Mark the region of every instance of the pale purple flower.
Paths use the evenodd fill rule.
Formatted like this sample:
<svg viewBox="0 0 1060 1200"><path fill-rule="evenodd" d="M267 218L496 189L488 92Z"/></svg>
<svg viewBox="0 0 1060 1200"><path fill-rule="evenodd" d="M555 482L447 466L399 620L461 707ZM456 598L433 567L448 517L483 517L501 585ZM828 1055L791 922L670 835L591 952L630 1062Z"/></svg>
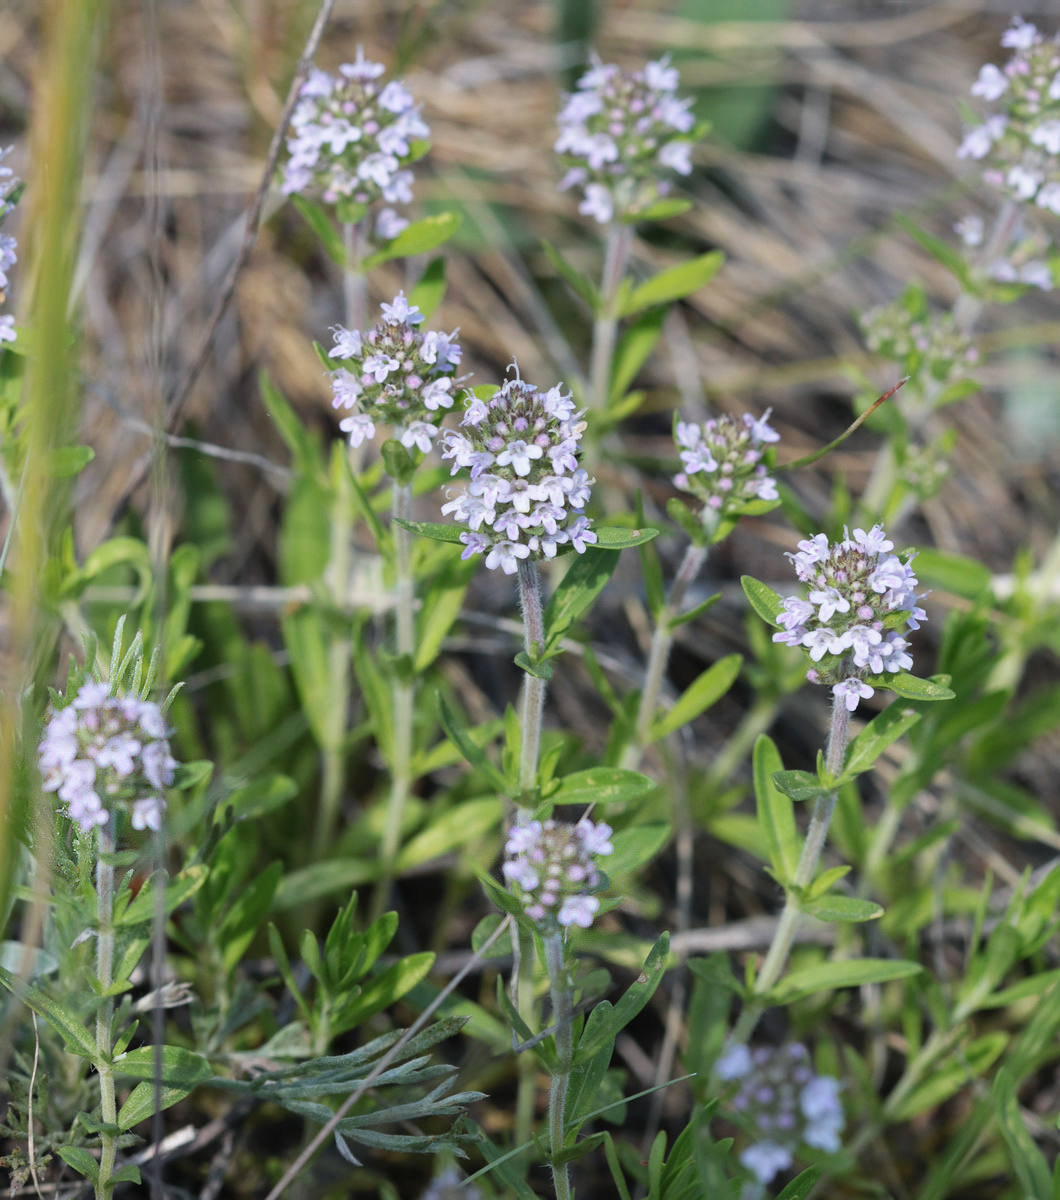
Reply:
<svg viewBox="0 0 1060 1200"><path fill-rule="evenodd" d="M610 827L583 819L573 826L552 820L541 821L521 817L513 824L506 841L502 873L506 882L523 903L525 912L548 934L575 926L588 929L599 907L599 900L593 893L600 885L600 876L594 858L613 853Z"/></svg>
<svg viewBox="0 0 1060 1200"><path fill-rule="evenodd" d="M791 1151L773 1142L764 1141L753 1145L742 1151L739 1157L741 1163L763 1184L771 1182L778 1172L789 1168L794 1160Z"/></svg>
<svg viewBox="0 0 1060 1200"><path fill-rule="evenodd" d="M1012 25L1006 30L1001 39L1001 46L1021 51L1025 51L1031 48L1038 37L1038 31L1036 26L1027 22L1020 16L1014 16Z"/></svg>
<svg viewBox="0 0 1060 1200"><path fill-rule="evenodd" d="M12 342L17 340L17 333L15 328L14 317L10 315L0 316L0 342Z"/></svg>
<svg viewBox="0 0 1060 1200"><path fill-rule="evenodd" d="M677 421L675 427L675 441L681 449L679 454L684 470L672 480L679 489L690 492L703 502L705 514L739 512L743 505L754 499L771 500L777 498L775 483L762 460L764 443L777 441L779 437L768 423L770 409L760 419L744 413L739 420L727 414L698 425Z"/></svg>
<svg viewBox="0 0 1060 1200"><path fill-rule="evenodd" d="M978 78L971 88L971 94L982 98L988 101L994 101L1001 97L1008 88L1008 80L1004 73L993 64L986 64L981 68Z"/></svg>
<svg viewBox="0 0 1060 1200"><path fill-rule="evenodd" d="M1040 190L1036 198L1036 206L1047 210L1060 217L1060 180L1047 183ZM1040 282L1035 286L1043 286Z"/></svg>
<svg viewBox="0 0 1060 1200"><path fill-rule="evenodd" d="M836 698L843 700L848 711L852 712L856 709L860 699L869 699L874 693L874 688L856 677L850 677L832 686L832 691Z"/></svg>

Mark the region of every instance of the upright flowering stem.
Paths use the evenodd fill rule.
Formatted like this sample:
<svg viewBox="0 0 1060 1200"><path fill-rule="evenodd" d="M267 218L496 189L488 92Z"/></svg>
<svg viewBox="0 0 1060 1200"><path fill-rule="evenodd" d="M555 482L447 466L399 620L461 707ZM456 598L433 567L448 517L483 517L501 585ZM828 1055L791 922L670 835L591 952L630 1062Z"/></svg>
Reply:
<svg viewBox="0 0 1060 1200"><path fill-rule="evenodd" d="M742 1013L733 1033L733 1042L744 1043L750 1038L763 1009L760 997L768 993L780 977L788 960L802 912L802 892L812 883L824 848L838 793L833 791L816 799L807 835L787 898L766 957L755 981L754 993L756 998ZM826 749L826 769L832 777L838 777L842 770L847 744L850 711L842 695L833 697L831 727Z"/></svg>
<svg viewBox="0 0 1060 1200"><path fill-rule="evenodd" d="M535 787L540 747L542 719L546 686L546 680L526 672L523 689L521 719L522 737L519 776L519 788L522 800L530 797ZM539 577L535 563L529 558L519 560L518 571L520 603L523 614L526 653L532 661L544 646L543 612Z"/></svg>
<svg viewBox="0 0 1060 1200"><path fill-rule="evenodd" d="M591 408L601 413L607 410L610 397L610 383L619 316L616 310L618 292L627 267L632 241L632 227L616 220L609 225L598 309L593 328L590 374Z"/></svg>
<svg viewBox="0 0 1060 1200"><path fill-rule="evenodd" d="M411 534L395 522L390 525L394 548L395 592L395 650L399 662L393 684L394 736L394 753L391 765L391 787L381 851L381 876L373 898L373 914L378 917L385 910L393 878L405 809L412 782L410 769L413 749L414 684L410 674L415 650L414 607L414 591L411 567ZM392 488L392 517L407 520L411 512L411 484L394 481Z"/></svg>
<svg viewBox="0 0 1060 1200"><path fill-rule="evenodd" d="M624 768L635 769L640 761L647 743L650 727L656 716L661 685L665 676L673 640L672 623L680 614L686 593L701 570L708 556L706 546L689 545L687 549L664 606L658 617L652 640L644 684L640 699L633 738L624 752L621 764Z"/></svg>
<svg viewBox="0 0 1060 1200"><path fill-rule="evenodd" d="M572 1030L573 998L565 957L565 934L557 932L544 937L546 967L549 977L557 1064L551 1079L548 1116L550 1152L553 1160L560 1154L564 1146L566 1100L568 1094L572 1061ZM568 1163L557 1166L553 1162L553 1182L557 1200L569 1200L571 1193Z"/></svg>
<svg viewBox="0 0 1060 1200"><path fill-rule="evenodd" d="M114 878L113 856L114 850L114 816L110 815L106 824L100 827L96 875L98 918L97 941L97 975L101 992L105 995L112 983L114 944L113 916ZM96 1068L99 1079L102 1123L112 1128L117 1122L117 1113L112 1055L112 1024L114 1008L113 997L105 997L97 1011L96 1024ZM101 1155L96 1186L96 1200L105 1200L112 1189L108 1186L114 1168L116 1152L116 1136L105 1128L101 1133Z"/></svg>
<svg viewBox="0 0 1060 1200"><path fill-rule="evenodd" d="M362 266L365 233L364 220L357 222L345 222L342 227L346 261L344 266L343 285L345 320L347 329L359 330L363 327L365 318L365 277Z"/></svg>

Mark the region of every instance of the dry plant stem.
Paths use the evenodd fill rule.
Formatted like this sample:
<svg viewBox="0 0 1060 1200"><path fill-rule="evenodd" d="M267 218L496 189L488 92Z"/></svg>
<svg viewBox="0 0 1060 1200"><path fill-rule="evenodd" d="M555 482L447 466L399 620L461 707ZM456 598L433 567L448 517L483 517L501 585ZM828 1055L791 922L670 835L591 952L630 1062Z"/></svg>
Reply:
<svg viewBox="0 0 1060 1200"><path fill-rule="evenodd" d="M554 1038L557 1062L550 1084L548 1124L550 1153L553 1160L560 1154L564 1146L566 1099L568 1094L572 1062L572 1022L573 1000L565 959L565 942L563 934L555 933L544 938L544 947L552 1001L552 1016L555 1029ZM559 1166L553 1165L553 1184L557 1200L570 1200L571 1194L569 1164L565 1163Z"/></svg>
<svg viewBox="0 0 1060 1200"><path fill-rule="evenodd" d="M764 1008L761 998L768 993L780 978L788 959L802 913L802 892L812 883L825 844L838 793L834 791L816 799L804 846L779 920L766 957L755 981L753 998L737 1021L732 1040L739 1044L748 1041ZM846 748L850 715L843 700L836 696L833 701L831 728L826 751L826 769L833 778L841 774Z"/></svg>
<svg viewBox="0 0 1060 1200"><path fill-rule="evenodd" d="M688 589L699 573L708 556L708 548L689 544L666 602L658 617L653 635L645 678L638 709L633 739L624 751L621 766L627 769L634 769L639 765L648 741L651 726L656 716L660 691L667 667L673 640L672 623L679 616Z"/></svg>
<svg viewBox="0 0 1060 1200"><path fill-rule="evenodd" d="M96 874L97 908L98 919L96 972L101 991L105 994L112 983L114 944L113 913L114 885L114 868L111 860L114 852L113 814L100 830ZM112 1056L111 1026L114 1008L113 997L106 997L101 1004L96 1015L96 1066L99 1082L102 1123L113 1128L117 1122L117 1114ZM101 1154L95 1191L97 1200L105 1200L112 1188L108 1186L115 1165L116 1135L104 1129L100 1134Z"/></svg>
<svg viewBox="0 0 1060 1200"><path fill-rule="evenodd" d="M365 235L365 221L355 223L347 222L343 224L343 238L346 256L346 261L343 278L344 307L346 327L351 330L360 330L364 327L366 294L366 279L363 272L362 263Z"/></svg>
<svg viewBox="0 0 1060 1200"><path fill-rule="evenodd" d="M597 413L604 413L609 405L612 364L618 328L618 316L616 305L619 287L624 276L632 244L633 228L616 221L611 224L608 231L598 310L594 320L590 370L590 407Z"/></svg>
<svg viewBox="0 0 1060 1200"><path fill-rule="evenodd" d="M521 719L521 749L519 779L520 800L527 800L535 789L541 736L542 718L546 686L545 680L526 672L524 680ZM520 603L523 615L526 653L532 661L544 646L543 612L539 577L535 564L527 558L519 561L518 575Z"/></svg>
<svg viewBox="0 0 1060 1200"><path fill-rule="evenodd" d="M299 1178L318 1149L330 1139L339 1123L394 1061L404 1048L427 1024L441 1005L456 991L462 981L478 964L489 949L512 925L511 917L506 917L498 926L466 964L428 1005L415 1021L373 1067L366 1077L344 1101L303 1150L268 1194L264 1200L277 1200L292 1182Z"/></svg>
<svg viewBox="0 0 1060 1200"><path fill-rule="evenodd" d="M381 872L379 882L373 894L373 918L381 915L389 901L405 810L412 782L410 770L413 750L414 686L411 675L415 646L414 611L414 584L411 568L411 534L393 521L390 532L393 538L395 579L395 648L398 664L393 683L393 709L394 713L393 760L391 764L391 786L381 851ZM392 517L408 520L411 513L411 484L395 482L392 486Z"/></svg>

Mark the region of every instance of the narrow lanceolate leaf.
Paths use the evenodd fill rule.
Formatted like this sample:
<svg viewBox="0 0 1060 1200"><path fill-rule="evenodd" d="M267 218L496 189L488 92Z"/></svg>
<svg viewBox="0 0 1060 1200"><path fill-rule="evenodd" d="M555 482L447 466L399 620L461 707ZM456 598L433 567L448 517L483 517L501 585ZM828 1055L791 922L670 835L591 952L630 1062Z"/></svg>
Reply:
<svg viewBox="0 0 1060 1200"><path fill-rule="evenodd" d="M411 224L382 248L365 259L363 264L366 269L395 258L410 257L428 252L447 242L461 225L462 217L458 212L446 212L429 216Z"/></svg>
<svg viewBox="0 0 1060 1200"><path fill-rule="evenodd" d="M615 550L628 548L641 545L651 540L659 535L660 531L653 527L643 527L636 529L627 529L619 527L595 527L594 531L597 536L596 546L601 549L610 549Z"/></svg>
<svg viewBox="0 0 1060 1200"><path fill-rule="evenodd" d="M776 1200L804 1200L810 1194L818 1180L824 1172L824 1168L820 1166L812 1166L801 1173L786 1186Z"/></svg>
<svg viewBox="0 0 1060 1200"><path fill-rule="evenodd" d="M553 671L550 663L546 661L536 662L523 650L515 656L514 663L529 675L548 681L552 679Z"/></svg>
<svg viewBox="0 0 1060 1200"><path fill-rule="evenodd" d="M621 315L627 316L650 307L666 304L690 295L704 287L713 277L724 262L724 255L719 251L713 251L663 271L634 289L623 306Z"/></svg>
<svg viewBox="0 0 1060 1200"><path fill-rule="evenodd" d="M329 257L340 267L345 265L346 253L342 238L327 213L322 207L299 195L295 194L289 198L296 209L316 235Z"/></svg>
<svg viewBox="0 0 1060 1200"><path fill-rule="evenodd" d="M852 897L832 895L828 895L819 899L806 902L803 906L802 911L822 921L829 922L846 922L855 923L879 919L884 913L884 909L877 903Z"/></svg>
<svg viewBox="0 0 1060 1200"><path fill-rule="evenodd" d="M697 717L727 693L738 676L743 662L742 655L734 654L721 659L698 677L679 698L670 711L653 723L649 733L649 742L662 739Z"/></svg>
<svg viewBox="0 0 1060 1200"><path fill-rule="evenodd" d="M893 674L867 675L864 679L873 687L891 690L903 698L926 701L952 700L955 694L951 689L930 679L919 678L904 672L897 672Z"/></svg>
<svg viewBox="0 0 1060 1200"><path fill-rule="evenodd" d="M0 983L11 991L14 995L46 1021L62 1038L69 1050L83 1057L94 1060L97 1052L94 1038L87 1028L59 1004L42 992L21 980L9 971L0 967Z"/></svg>
<svg viewBox="0 0 1060 1200"><path fill-rule="evenodd" d="M441 523L414 521L394 517L394 523L411 532L434 540L453 543L459 543L461 533L466 532L463 526L453 523Z"/></svg>
<svg viewBox="0 0 1060 1200"><path fill-rule="evenodd" d="M800 843L791 799L776 787L772 777L781 772L782 762L779 752L771 739L763 733L756 741L753 754L753 777L758 819L766 837L771 865L779 881L786 884L793 879L800 852Z"/></svg>
<svg viewBox="0 0 1060 1200"><path fill-rule="evenodd" d="M922 714L901 700L892 704L867 724L848 746L842 776L845 780L870 769L885 749L899 738L921 719Z"/></svg>
<svg viewBox="0 0 1060 1200"><path fill-rule="evenodd" d="M66 1146L59 1146L56 1151L60 1158L80 1174L94 1184L98 1181L99 1164L89 1151L82 1147Z"/></svg>
<svg viewBox="0 0 1060 1200"><path fill-rule="evenodd" d="M648 310L631 323L624 333L617 346L612 372L610 403L613 404L624 396L640 369L651 354L661 335L667 309L660 306Z"/></svg>
<svg viewBox="0 0 1060 1200"><path fill-rule="evenodd" d="M162 1082L191 1088L213 1077L213 1073L206 1059L198 1053L177 1046L163 1046L160 1051ZM156 1047L146 1046L132 1050L115 1060L114 1069L117 1074L133 1079L153 1081L155 1075Z"/></svg>
<svg viewBox="0 0 1060 1200"><path fill-rule="evenodd" d="M741 585L752 607L759 616L768 623L779 628L776 615L781 611L783 604L783 598L776 592L760 581L750 576L741 576Z"/></svg>
<svg viewBox="0 0 1060 1200"><path fill-rule="evenodd" d="M811 800L834 791L834 787L823 786L816 775L804 771L790 770L777 772L773 778L774 785L792 800L800 802Z"/></svg>
<svg viewBox="0 0 1060 1200"><path fill-rule="evenodd" d="M503 773L489 760L484 751L473 742L460 720L453 712L443 696L439 693L437 699L440 724L444 732L459 749L468 762L483 773L493 787L501 794L507 794L507 782Z"/></svg>
<svg viewBox="0 0 1060 1200"><path fill-rule="evenodd" d="M842 987L854 987L870 983L882 983L910 977L921 972L923 968L918 963L906 960L866 958L847 961L822 963L793 971L780 981L770 994L771 1001L783 1005L822 992Z"/></svg>
<svg viewBox="0 0 1060 1200"><path fill-rule="evenodd" d="M656 785L651 779L635 771L614 767L595 767L572 773L562 779L557 790L546 797L552 804L569 805L594 804L605 807L638 799L654 789Z"/></svg>
<svg viewBox="0 0 1060 1200"><path fill-rule="evenodd" d="M585 1063L614 1039L644 1007L652 997L665 971L669 953L669 935L665 932L655 943L644 964L642 974L627 990L611 1010L606 1012L606 1018L594 1023L587 1022L585 1033L575 1049L574 1064Z"/></svg>
<svg viewBox="0 0 1060 1200"><path fill-rule="evenodd" d="M590 547L574 561L547 604L544 615L546 642L550 646L564 634L588 609L611 577L620 558L616 551Z"/></svg>
<svg viewBox="0 0 1060 1200"><path fill-rule="evenodd" d="M551 264L572 289L587 305L595 314L599 305L599 293L597 287L590 279L568 263L559 250L546 240L542 240L542 247Z"/></svg>
<svg viewBox="0 0 1060 1200"><path fill-rule="evenodd" d="M153 1081L139 1082L119 1111L117 1120L119 1127L123 1132L131 1129L142 1121L182 1100L194 1090L194 1086L164 1084L158 1089L160 1102L156 1108L156 1087Z"/></svg>

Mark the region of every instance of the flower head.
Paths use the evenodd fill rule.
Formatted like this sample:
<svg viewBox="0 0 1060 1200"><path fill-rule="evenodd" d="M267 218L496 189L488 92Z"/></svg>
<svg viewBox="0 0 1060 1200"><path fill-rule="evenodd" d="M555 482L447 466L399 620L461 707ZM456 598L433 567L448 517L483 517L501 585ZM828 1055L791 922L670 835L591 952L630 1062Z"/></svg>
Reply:
<svg viewBox="0 0 1060 1200"><path fill-rule="evenodd" d="M417 155L416 143L427 138L430 132L408 90L399 81L382 81L383 65L365 60L359 48L356 62L341 65L336 76L315 68L302 86L292 118L288 143L289 157L283 169L282 190L286 195L308 191L319 193L329 205L347 200L366 205L410 202L412 174L407 168ZM397 236L401 220L391 210L386 218L380 213L376 232L379 237Z"/></svg>
<svg viewBox="0 0 1060 1200"><path fill-rule="evenodd" d="M578 443L585 427L571 397L558 385L544 394L518 377L506 381L487 401L469 393L460 431L444 431L442 458L453 460L452 475L465 468L470 474L469 486L451 498L441 511L467 523L472 533L460 535L466 546L464 556L486 552L486 567L514 575L521 559L554 558L560 547L569 543L578 554L598 539L583 511L592 481L578 465Z"/></svg>
<svg viewBox="0 0 1060 1200"><path fill-rule="evenodd" d="M776 619L782 630L773 635L773 641L805 649L813 660L812 681L832 685L833 695L853 712L860 699L872 697L874 690L864 677L904 671L913 666L902 631L918 628L925 615L915 590L917 583L911 564L890 553L894 547L879 524L867 531L858 529L833 546L823 533L800 543L798 552L788 555L800 580L809 585L808 597L786 596Z"/></svg>
<svg viewBox="0 0 1060 1200"><path fill-rule="evenodd" d="M969 129L958 151L958 156L982 161L985 179L1021 203L1056 212L1051 186L1060 184L1060 42L1057 37L1046 39L1035 26L1016 17L1000 41L1011 53L1005 65L984 64L970 91L987 109L983 122Z"/></svg>
<svg viewBox="0 0 1060 1200"><path fill-rule="evenodd" d="M568 97L558 117L559 135L553 147L567 169L559 187L580 187L584 196L578 210L603 224L644 207L669 190L668 173L687 175L691 172L690 154L695 123L690 100L677 98L678 74L665 58L628 73L613 65L596 65L579 80L576 91Z"/></svg>
<svg viewBox="0 0 1060 1200"><path fill-rule="evenodd" d="M726 414L701 425L677 421L674 435L684 469L674 479L675 486L696 496L703 501L706 511L723 515L737 510L752 499L774 500L778 498L775 481L762 461L765 443L776 442L780 437L767 422L772 410L767 410L759 419L745 413L740 420Z"/></svg>
<svg viewBox="0 0 1060 1200"><path fill-rule="evenodd" d="M793 1165L796 1151L805 1146L832 1153L839 1150L845 1118L840 1100L840 1083L832 1077L815 1075L806 1047L798 1042L781 1047L760 1047L752 1051L742 1046L732 1047L717 1064L722 1080L740 1082L728 1105L734 1119L754 1139L739 1155L740 1161L760 1183L769 1184L777 1173ZM731 1067L726 1073L719 1069L727 1063Z"/></svg>
<svg viewBox="0 0 1060 1200"><path fill-rule="evenodd" d="M329 357L342 363L332 373L333 406L352 412L339 423L354 447L374 436L376 421L397 427L402 445L428 453L437 434L440 411L451 408L454 402L452 374L462 357L456 331L446 334L416 328L425 320L417 307L409 304L402 292L390 303L382 304L382 320L363 335L336 325L333 329L334 344Z"/></svg>
<svg viewBox="0 0 1060 1200"><path fill-rule="evenodd" d="M545 820L521 819L512 826L505 847L506 859L501 869L505 880L523 902L527 914L545 933L575 926L588 929L600 905L593 893L602 883L594 859L613 853L610 827L584 818L574 825Z"/></svg>
<svg viewBox="0 0 1060 1200"><path fill-rule="evenodd" d="M130 695L112 696L106 684L87 681L65 707L51 709L37 750L44 790L56 792L71 819L86 833L107 823L113 811L128 810L135 829L160 830L165 810L164 790L172 784L177 763L170 753L169 730L159 705Z"/></svg>

